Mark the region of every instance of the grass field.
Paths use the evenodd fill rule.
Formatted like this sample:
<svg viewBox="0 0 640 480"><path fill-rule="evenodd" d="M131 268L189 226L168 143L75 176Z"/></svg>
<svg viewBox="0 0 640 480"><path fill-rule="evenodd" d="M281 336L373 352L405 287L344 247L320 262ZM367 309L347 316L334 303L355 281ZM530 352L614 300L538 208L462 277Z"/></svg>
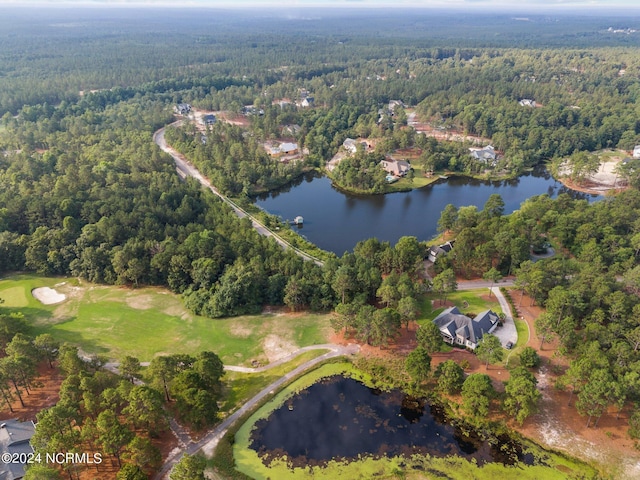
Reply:
<svg viewBox="0 0 640 480"><path fill-rule="evenodd" d="M398 179L398 181L388 185L387 186L388 191L405 191L409 189L417 189L434 183L439 180L439 176L434 174L430 177L425 177L422 167L413 162L412 167L414 171L414 179L404 178Z"/></svg>
<svg viewBox="0 0 640 480"><path fill-rule="evenodd" d="M261 373L255 373L251 374L227 371L224 378L225 384L225 390L224 394L225 402L220 411L234 411L268 385L274 382L284 375L307 361L322 355L328 350L313 350L301 354L291 361Z"/></svg>
<svg viewBox="0 0 640 480"><path fill-rule="evenodd" d="M32 334L51 333L56 339L78 345L85 353L105 355L111 359L119 359L126 355L133 355L146 362L158 354L177 353L193 353L205 350L215 351L226 364L242 365L254 360L264 364L303 346L325 342L329 331L329 315L305 314L292 315L279 313L221 319L211 319L194 315L185 309L179 296L160 288L146 288L134 289L89 284L66 278L47 278L34 275L16 275L0 280L0 298L5 299L4 310L23 312L32 327ZM31 296L31 289L44 286L51 287L68 296L65 301L56 305L43 305Z"/></svg>
<svg viewBox="0 0 640 480"><path fill-rule="evenodd" d="M478 290L463 290L448 294L446 298L447 302L452 302L463 314L472 313L476 314L489 309L498 314L503 312L495 296L488 298L488 289L480 289ZM442 304L437 294L430 293L425 296L421 304L422 314L418 321L421 324L427 321L431 321L448 306Z"/></svg>

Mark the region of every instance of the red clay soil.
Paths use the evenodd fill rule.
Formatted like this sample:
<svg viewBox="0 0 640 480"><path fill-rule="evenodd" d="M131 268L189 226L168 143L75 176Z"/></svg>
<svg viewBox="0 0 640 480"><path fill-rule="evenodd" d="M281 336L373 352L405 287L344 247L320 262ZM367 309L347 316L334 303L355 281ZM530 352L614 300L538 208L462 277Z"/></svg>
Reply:
<svg viewBox="0 0 640 480"><path fill-rule="evenodd" d="M250 119L243 115L224 111L226 112L219 112L218 115L221 119L229 123L240 126L247 127L250 125Z"/></svg>
<svg viewBox="0 0 640 480"><path fill-rule="evenodd" d="M526 321L531 333L528 345L536 349L542 360L542 364L537 374L540 389L543 395L539 413L531 417L521 426L512 421L507 423L516 430L542 444L565 451L586 460L594 460L609 466L608 471L615 467L619 467L620 471L614 472L617 478L640 478L640 453L635 447L634 442L627 435L629 417L632 412L632 406L627 406L616 419L618 412L612 407L599 419L597 427L593 426L596 419L591 419L591 426L587 428L587 417L580 416L575 408L575 395L569 406L570 393L554 388L557 379L568 366L567 359L555 356L557 341L545 343L540 351L540 341L535 332L534 321L544 310L532 304L532 299L525 294L520 303L520 292L513 291L513 299L516 306L518 316Z"/></svg>
<svg viewBox="0 0 640 480"><path fill-rule="evenodd" d="M34 383L43 385L32 389L30 394L23 393L24 408L17 399L12 403L13 413L5 406L0 413L0 420L16 418L22 421L36 421L36 414L46 408L54 406L59 400L59 392L63 377L56 364L52 370L46 362L42 362L37 369L39 375ZM104 453L99 448L98 450L102 455L102 463L96 467L92 465L79 465L77 472L80 480L114 480L120 468L115 458ZM152 443L161 450L162 458L167 458L169 452L177 446L177 440L170 430L162 434L156 439L152 439ZM83 453L91 454L96 453L94 448L87 447Z"/></svg>
<svg viewBox="0 0 640 480"><path fill-rule="evenodd" d="M0 420L16 418L22 421L35 421L37 413L41 410L55 405L59 399L59 392L63 377L55 365L53 369L50 368L47 362L43 362L37 367L38 376L34 384L41 384L43 386L31 389L31 394L21 393L25 404L23 408L18 399L12 402L13 414L6 405L0 412Z"/></svg>
<svg viewBox="0 0 640 480"><path fill-rule="evenodd" d="M513 301L517 310L514 314L526 321L531 334L527 345L537 349L543 363L536 374L543 397L539 413L526 420L522 426L500 413L496 412L512 428L542 445L561 450L590 462L594 461L605 466L605 471L614 478L640 478L640 453L627 434L629 417L633 411L631 406L625 407L617 419L617 411L612 407L599 420L597 427L592 426L596 419L592 419L590 428L586 428L587 418L579 415L575 408L575 395L568 406L570 393L555 389L556 380L569 365L565 358L555 356L557 341L545 343L540 351L540 342L535 333L534 321L544 311L541 307L532 305L532 300L526 295L520 300L520 292L513 290ZM509 379L509 372L501 366L491 365L487 368L474 354L465 350L454 348L451 352L432 354L432 368L449 359L456 361L466 360L470 365L465 373L485 373L491 377L495 388L499 391L505 391L503 382ZM418 324L411 321L408 331L403 327L399 338L387 347L377 347L362 345L361 353L366 356L392 358L396 356L405 356L416 347L415 332ZM341 333L332 335L331 341L338 344L354 343L354 338L347 338ZM451 306L449 301L442 306Z"/></svg>

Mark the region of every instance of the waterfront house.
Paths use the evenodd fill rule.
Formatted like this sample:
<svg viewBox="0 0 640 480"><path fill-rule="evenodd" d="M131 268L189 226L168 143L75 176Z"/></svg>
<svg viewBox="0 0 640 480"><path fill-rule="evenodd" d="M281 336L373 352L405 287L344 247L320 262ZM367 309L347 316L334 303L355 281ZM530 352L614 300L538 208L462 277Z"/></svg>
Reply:
<svg viewBox="0 0 640 480"><path fill-rule="evenodd" d="M434 263L440 257L445 255L450 252L453 248L454 240L452 240L438 246L433 246L429 248L428 253L428 260Z"/></svg>
<svg viewBox="0 0 640 480"><path fill-rule="evenodd" d="M384 170L388 173L397 177L404 177L409 171L411 169L411 165L407 161L389 159L385 159L380 162L380 164Z"/></svg>
<svg viewBox="0 0 640 480"><path fill-rule="evenodd" d="M280 143L275 142L271 143L264 144L266 150L269 155L275 157L279 157L285 155L293 155L298 153L298 146L296 143L286 142Z"/></svg>
<svg viewBox="0 0 640 480"><path fill-rule="evenodd" d="M473 158L482 162L487 163L494 163L497 157L494 147L491 145L482 148L476 147L469 147L470 154Z"/></svg>

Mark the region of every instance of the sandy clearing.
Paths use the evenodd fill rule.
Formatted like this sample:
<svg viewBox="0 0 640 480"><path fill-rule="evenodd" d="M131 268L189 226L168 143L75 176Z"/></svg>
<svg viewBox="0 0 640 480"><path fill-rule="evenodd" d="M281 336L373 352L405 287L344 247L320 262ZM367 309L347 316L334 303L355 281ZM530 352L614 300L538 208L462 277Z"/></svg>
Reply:
<svg viewBox="0 0 640 480"><path fill-rule="evenodd" d="M238 323L234 323L230 329L230 333L234 336L242 338L246 338L250 336L253 332L253 327L245 325Z"/></svg>
<svg viewBox="0 0 640 480"><path fill-rule="evenodd" d="M582 184L575 184L568 176L570 173L569 165L565 163L560 169L560 181L565 185L575 190L587 193L602 194L612 190L618 190L626 187L619 176L616 172L616 167L628 156L621 152L615 152L620 154L609 157L600 163L599 171L587 177Z"/></svg>
<svg viewBox="0 0 640 480"><path fill-rule="evenodd" d="M141 310L146 310L151 308L153 304L153 298L151 295L139 294L134 294L126 297L126 304L130 307L134 309Z"/></svg>
<svg viewBox="0 0 640 480"><path fill-rule="evenodd" d="M298 346L293 343L274 334L268 334L263 341L263 347L264 353L267 358L269 363L276 361L292 353L299 348Z"/></svg>
<svg viewBox="0 0 640 480"><path fill-rule="evenodd" d="M60 303L66 299L66 295L58 292L56 290L49 287L41 287L32 290L32 294L34 298L35 298L43 304L48 305Z"/></svg>

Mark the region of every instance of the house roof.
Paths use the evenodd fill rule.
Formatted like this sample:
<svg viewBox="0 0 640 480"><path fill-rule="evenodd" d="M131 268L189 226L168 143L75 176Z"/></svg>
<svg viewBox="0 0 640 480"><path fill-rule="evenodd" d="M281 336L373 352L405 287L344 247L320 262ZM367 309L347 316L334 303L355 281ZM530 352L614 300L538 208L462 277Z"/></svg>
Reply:
<svg viewBox="0 0 640 480"><path fill-rule="evenodd" d="M453 246L454 240L453 240L437 246L431 246L429 250L433 255L437 257L437 256L445 254L449 252L453 249Z"/></svg>
<svg viewBox="0 0 640 480"><path fill-rule="evenodd" d="M445 333L454 338L458 335L472 343L477 344L484 334L490 332L498 320L498 316L490 310L482 312L472 319L461 313L456 306L448 308L442 312L434 319L434 323Z"/></svg>
<svg viewBox="0 0 640 480"><path fill-rule="evenodd" d="M21 422L15 419L2 421L0 424L0 454L25 454L34 452L29 442L35 431L35 427L33 422ZM21 479L24 475L24 463L10 463L0 462L0 479L5 480Z"/></svg>
<svg viewBox="0 0 640 480"><path fill-rule="evenodd" d="M5 442L6 439L6 445L14 445L26 442L33 436L35 429L33 422L21 422L16 419L10 419L12 420L7 420L0 423L0 441Z"/></svg>
<svg viewBox="0 0 640 480"><path fill-rule="evenodd" d="M343 147L347 150L352 151L350 152L355 153L357 149L357 144L356 140L349 138L347 138L343 143Z"/></svg>
<svg viewBox="0 0 640 480"><path fill-rule="evenodd" d="M298 145L295 143L285 142L277 145L271 144L265 144L265 148L270 155L277 155L283 153L291 152L298 149Z"/></svg>
<svg viewBox="0 0 640 480"><path fill-rule="evenodd" d="M295 143L285 142L280 145L280 151L283 152L289 152L297 149L298 147L299 146Z"/></svg>
<svg viewBox="0 0 640 480"><path fill-rule="evenodd" d="M386 172L398 175L408 172L411 168L411 166L407 161L389 159L385 159L380 162L380 164Z"/></svg>
<svg viewBox="0 0 640 480"><path fill-rule="evenodd" d="M474 158L481 160L496 160L496 155L494 147L491 145L482 148L474 147L470 147L469 150Z"/></svg>

